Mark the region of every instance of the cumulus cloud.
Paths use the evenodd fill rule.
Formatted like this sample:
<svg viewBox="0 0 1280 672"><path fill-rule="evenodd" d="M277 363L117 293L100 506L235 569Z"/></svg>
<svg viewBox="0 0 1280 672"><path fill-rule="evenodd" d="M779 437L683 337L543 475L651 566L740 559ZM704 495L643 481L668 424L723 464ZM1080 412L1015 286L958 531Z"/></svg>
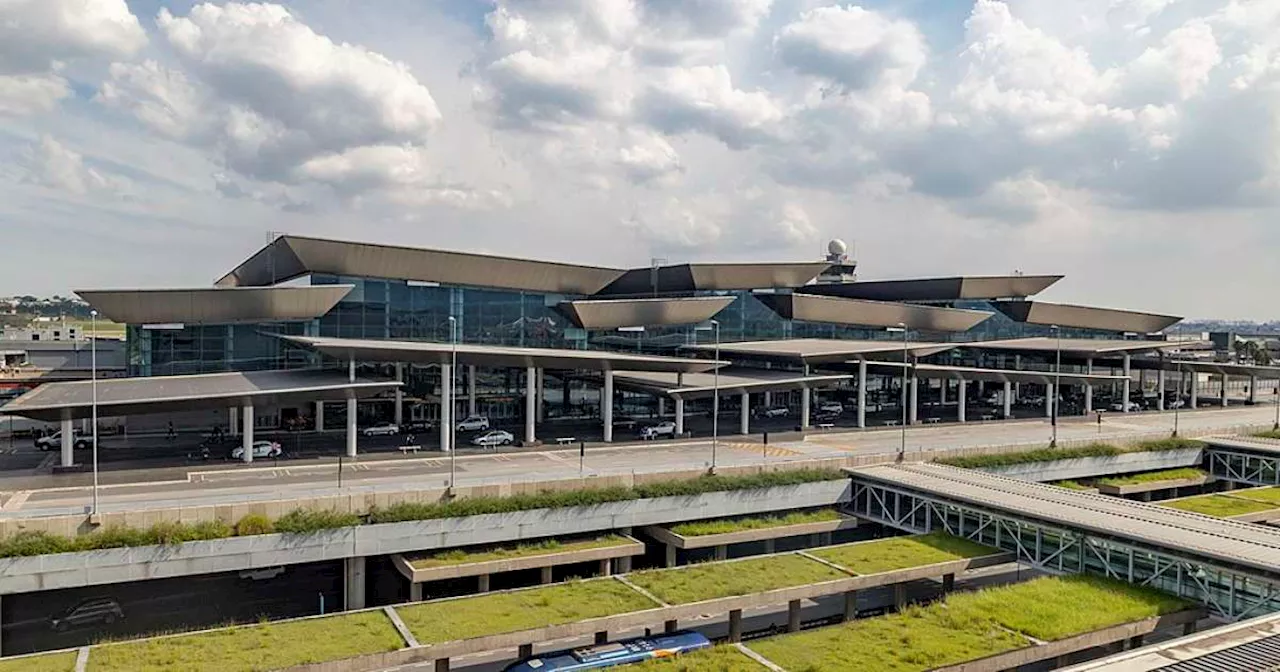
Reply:
<svg viewBox="0 0 1280 672"><path fill-rule="evenodd" d="M26 172L26 181L77 195L84 195L94 192L121 194L128 188L128 181L122 178L86 165L83 156L46 134L36 143L28 147L23 153L21 161Z"/></svg>
<svg viewBox="0 0 1280 672"><path fill-rule="evenodd" d="M848 92L884 86L904 87L912 83L927 59L927 49L920 31L909 21L890 19L876 12L850 5L817 8L803 13L798 20L783 27L774 43L780 61L797 72L828 80Z"/></svg>

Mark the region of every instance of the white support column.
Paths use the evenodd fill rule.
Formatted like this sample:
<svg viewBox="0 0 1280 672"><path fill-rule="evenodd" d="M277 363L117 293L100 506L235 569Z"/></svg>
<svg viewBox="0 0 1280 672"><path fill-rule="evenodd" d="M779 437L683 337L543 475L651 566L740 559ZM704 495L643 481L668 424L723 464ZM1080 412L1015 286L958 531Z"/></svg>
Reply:
<svg viewBox="0 0 1280 672"><path fill-rule="evenodd" d="M236 407L230 407L228 414L229 421L228 432L230 436L237 436L239 433L239 409Z"/></svg>
<svg viewBox="0 0 1280 672"><path fill-rule="evenodd" d="M245 463L251 463L253 460L254 426L254 408L251 403L243 405L242 412L243 420L242 443L243 454L242 458Z"/></svg>
<svg viewBox="0 0 1280 672"><path fill-rule="evenodd" d="M366 572L366 557L348 557L344 561L344 609L350 611L364 608L366 604L365 576Z"/></svg>
<svg viewBox="0 0 1280 672"><path fill-rule="evenodd" d="M1004 381L1003 408L1003 417L1006 419L1011 418L1012 385L1009 381Z"/></svg>
<svg viewBox="0 0 1280 672"><path fill-rule="evenodd" d="M1221 375L1221 406L1225 409L1228 405L1227 397L1229 378L1225 373Z"/></svg>
<svg viewBox="0 0 1280 672"><path fill-rule="evenodd" d="M810 428L811 391L807 385L802 388L801 407L801 421L800 425L802 429L806 429ZM804 376L807 377L810 375L810 366L804 365Z"/></svg>
<svg viewBox="0 0 1280 672"><path fill-rule="evenodd" d="M1161 367L1157 374L1157 410L1161 411L1165 411L1165 397L1166 373L1163 367L1163 357L1161 357Z"/></svg>
<svg viewBox="0 0 1280 672"><path fill-rule="evenodd" d="M765 391L763 394L763 405L765 409L772 407L772 391Z"/></svg>
<svg viewBox="0 0 1280 672"><path fill-rule="evenodd" d="M860 428L866 428L866 396L867 374L867 362L860 359L858 369L857 396L857 426Z"/></svg>
<svg viewBox="0 0 1280 672"><path fill-rule="evenodd" d="M74 421L68 417L61 420L61 433L60 462L62 467L71 467L74 463L74 445L75 441L74 432Z"/></svg>
<svg viewBox="0 0 1280 672"><path fill-rule="evenodd" d="M403 385L396 387L394 394L394 401L393 422L398 426L403 424ZM395 363L395 377L396 381L403 383L404 379L403 363Z"/></svg>
<svg viewBox="0 0 1280 672"><path fill-rule="evenodd" d="M947 394L948 380L944 378L940 380L939 393L939 400L941 406L945 406L947 402Z"/></svg>
<svg viewBox="0 0 1280 672"><path fill-rule="evenodd" d="M682 397L677 397L675 400L675 429L677 436L682 436L684 433L684 418L685 402Z"/></svg>
<svg viewBox="0 0 1280 672"><path fill-rule="evenodd" d="M477 415L476 373L476 365L469 365L467 373L468 386L467 390L468 396L468 415L473 416Z"/></svg>
<svg viewBox="0 0 1280 672"><path fill-rule="evenodd" d="M1129 405L1131 386L1131 354L1125 353L1123 360L1122 403L1123 412L1129 412Z"/></svg>
<svg viewBox="0 0 1280 672"><path fill-rule="evenodd" d="M358 413L357 404L357 400L353 394L347 400L346 439L346 456L353 459L357 454L357 439L358 435L357 426L357 417Z"/></svg>
<svg viewBox="0 0 1280 672"><path fill-rule="evenodd" d="M1087 415L1093 413L1093 387L1091 383L1086 383L1084 393L1085 397L1085 414ZM1093 358L1087 358L1086 363L1085 374L1089 375L1093 374Z"/></svg>
<svg viewBox="0 0 1280 672"><path fill-rule="evenodd" d="M1013 383L1012 388L1012 400L1017 401L1020 396L1020 383ZM1015 370L1021 370L1022 368L1020 355L1015 355L1014 360L1014 366ZM1008 397L1008 393L1006 393L1006 397Z"/></svg>
<svg viewBox="0 0 1280 672"><path fill-rule="evenodd" d="M1045 407L1045 417L1049 418L1053 417L1053 410L1056 399L1056 390L1053 383L1046 384Z"/></svg>
<svg viewBox="0 0 1280 672"><path fill-rule="evenodd" d="M613 438L613 408L614 374L611 370L604 371L604 384L600 400L601 404L601 413L603 425L603 440L607 443L612 442Z"/></svg>
<svg viewBox="0 0 1280 672"><path fill-rule="evenodd" d="M1248 399L1250 404L1256 404L1257 400L1257 392L1258 380L1256 376L1249 376L1249 383Z"/></svg>
<svg viewBox="0 0 1280 672"><path fill-rule="evenodd" d="M958 380L957 412L958 422L962 423L966 423L967 397L967 380Z"/></svg>
<svg viewBox="0 0 1280 672"><path fill-rule="evenodd" d="M324 411L325 405L323 401L315 401L314 424L314 430L317 432L324 432Z"/></svg>
<svg viewBox="0 0 1280 672"><path fill-rule="evenodd" d="M1148 376L1148 372L1145 368L1139 371L1139 395L1145 396L1147 382Z"/></svg>
<svg viewBox="0 0 1280 672"><path fill-rule="evenodd" d="M440 405L439 416L440 438L440 448L442 453L448 453L454 448L451 444L452 430L456 423L452 417L452 412L454 407L453 396L452 365L443 363L440 367Z"/></svg>
<svg viewBox="0 0 1280 672"><path fill-rule="evenodd" d="M537 368L535 417L538 423L544 422L545 418L545 369Z"/></svg>
<svg viewBox="0 0 1280 672"><path fill-rule="evenodd" d="M918 416L918 397L919 379L913 375L909 380L909 393L908 424L912 425L917 424Z"/></svg>
<svg viewBox="0 0 1280 672"><path fill-rule="evenodd" d="M741 407L740 414L740 434L746 435L750 433L749 421L750 415L749 397L751 397L747 391L740 394L740 403Z"/></svg>
<svg viewBox="0 0 1280 672"><path fill-rule="evenodd" d="M1190 375L1191 382L1190 387L1190 402L1189 406L1193 409L1198 408L1199 373L1191 370Z"/></svg>
<svg viewBox="0 0 1280 672"><path fill-rule="evenodd" d="M662 418L666 416L666 397L659 394L657 397L657 413L659 418Z"/></svg>
<svg viewBox="0 0 1280 672"><path fill-rule="evenodd" d="M524 441L526 445L534 445L536 438L535 422L536 418L538 370L533 367L526 367L525 410L525 436Z"/></svg>

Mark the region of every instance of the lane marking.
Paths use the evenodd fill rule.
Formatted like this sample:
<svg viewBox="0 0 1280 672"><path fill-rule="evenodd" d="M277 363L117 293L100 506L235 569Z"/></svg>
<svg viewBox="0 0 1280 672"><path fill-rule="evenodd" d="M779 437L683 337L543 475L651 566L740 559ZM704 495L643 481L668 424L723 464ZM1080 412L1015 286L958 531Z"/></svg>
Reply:
<svg viewBox="0 0 1280 672"><path fill-rule="evenodd" d="M15 493L0 509L0 511L15 511L19 510L33 492L29 490L23 490Z"/></svg>

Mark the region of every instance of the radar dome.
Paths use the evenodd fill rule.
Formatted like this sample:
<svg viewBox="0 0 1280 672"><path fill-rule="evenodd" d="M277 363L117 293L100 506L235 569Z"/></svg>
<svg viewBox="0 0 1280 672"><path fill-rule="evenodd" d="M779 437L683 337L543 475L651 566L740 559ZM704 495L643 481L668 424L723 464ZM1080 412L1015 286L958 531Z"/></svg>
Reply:
<svg viewBox="0 0 1280 672"><path fill-rule="evenodd" d="M839 239L833 239L828 244L828 250L831 255L838 256L842 256L847 253L848 247L846 243Z"/></svg>

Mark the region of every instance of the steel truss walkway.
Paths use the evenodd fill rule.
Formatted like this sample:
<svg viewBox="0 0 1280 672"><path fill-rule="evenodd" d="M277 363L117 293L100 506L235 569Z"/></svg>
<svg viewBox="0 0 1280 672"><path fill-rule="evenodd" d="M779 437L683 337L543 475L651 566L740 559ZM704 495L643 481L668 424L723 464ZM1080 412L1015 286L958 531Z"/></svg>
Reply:
<svg viewBox="0 0 1280 672"><path fill-rule="evenodd" d="M1254 439L1207 439L1209 445L1205 452L1209 472L1218 479L1237 483L1257 486L1280 485L1280 442Z"/></svg>
<svg viewBox="0 0 1280 672"><path fill-rule="evenodd" d="M862 518L915 533L942 531L1015 553L1020 561L1050 572L1095 574L1153 587L1202 603L1215 613L1233 620L1280 610L1280 530L1190 513L1164 507L935 464L905 464L850 469L854 484L851 511Z"/></svg>

